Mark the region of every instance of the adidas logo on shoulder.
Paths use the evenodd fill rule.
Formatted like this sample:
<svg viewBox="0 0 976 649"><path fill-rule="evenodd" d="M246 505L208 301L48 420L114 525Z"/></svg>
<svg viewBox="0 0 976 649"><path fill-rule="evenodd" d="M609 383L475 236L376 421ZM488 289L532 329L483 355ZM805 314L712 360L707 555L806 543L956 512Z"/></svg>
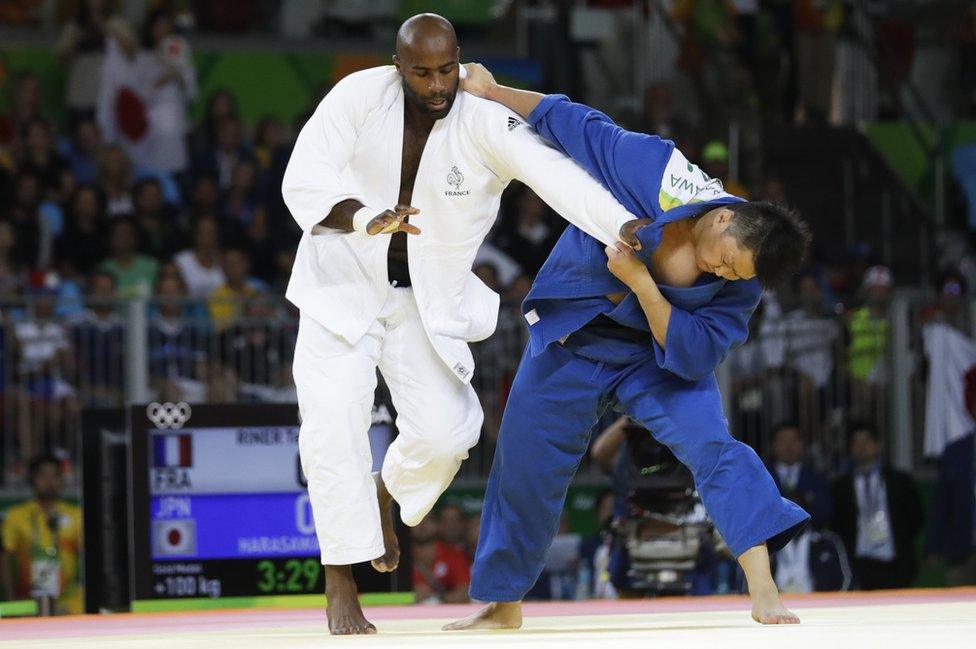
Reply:
<svg viewBox="0 0 976 649"><path fill-rule="evenodd" d="M523 122L519 120L514 117L508 116L508 131L510 132L519 126L523 124Z"/></svg>

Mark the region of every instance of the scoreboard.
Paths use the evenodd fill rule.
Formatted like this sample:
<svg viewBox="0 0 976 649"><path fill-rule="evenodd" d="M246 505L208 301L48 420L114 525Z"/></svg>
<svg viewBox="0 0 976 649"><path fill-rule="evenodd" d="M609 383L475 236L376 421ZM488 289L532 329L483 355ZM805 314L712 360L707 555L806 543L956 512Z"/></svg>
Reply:
<svg viewBox="0 0 976 649"><path fill-rule="evenodd" d="M299 458L297 408L293 405L188 406L184 404L154 404L129 408L130 436L130 589L133 602L175 599L243 597L324 593L324 577L311 507ZM402 569L392 575L376 573L366 564L355 569L361 592L409 591L409 579L399 579ZM377 469L394 432L390 408L381 401L375 409L370 438ZM401 542L408 536L401 531Z"/></svg>

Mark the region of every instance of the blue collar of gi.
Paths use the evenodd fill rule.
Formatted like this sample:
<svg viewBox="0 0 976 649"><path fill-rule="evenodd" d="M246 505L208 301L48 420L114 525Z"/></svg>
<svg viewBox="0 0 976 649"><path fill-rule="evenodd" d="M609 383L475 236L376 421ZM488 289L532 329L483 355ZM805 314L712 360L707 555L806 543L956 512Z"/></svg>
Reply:
<svg viewBox="0 0 976 649"><path fill-rule="evenodd" d="M651 263L651 256L660 243L663 233L663 227L669 223L700 214L725 205L745 201L739 197L728 196L704 202L695 202L676 207L666 211L651 223L637 231L637 237L641 244L641 249L634 252L646 263Z"/></svg>

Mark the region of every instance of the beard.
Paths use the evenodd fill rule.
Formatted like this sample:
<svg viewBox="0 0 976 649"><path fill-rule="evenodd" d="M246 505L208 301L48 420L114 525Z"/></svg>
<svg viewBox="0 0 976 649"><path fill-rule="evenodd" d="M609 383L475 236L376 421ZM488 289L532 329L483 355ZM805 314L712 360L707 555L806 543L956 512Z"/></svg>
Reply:
<svg viewBox="0 0 976 649"><path fill-rule="evenodd" d="M456 98L457 90L457 84L452 90L432 95L423 95L414 91L404 77L402 84L406 99L418 109L423 114L432 119L437 120L447 116L451 109ZM428 102L437 100L444 99L445 103L443 107L435 109L430 106Z"/></svg>

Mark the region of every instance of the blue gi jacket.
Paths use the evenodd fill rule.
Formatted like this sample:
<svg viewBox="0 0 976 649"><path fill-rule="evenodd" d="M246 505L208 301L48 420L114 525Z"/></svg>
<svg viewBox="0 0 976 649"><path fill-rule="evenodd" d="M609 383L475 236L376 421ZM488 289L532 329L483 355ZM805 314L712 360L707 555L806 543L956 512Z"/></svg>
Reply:
<svg viewBox="0 0 976 649"><path fill-rule="evenodd" d="M647 264L661 239L664 224L743 199L724 193L720 181L710 178L684 158L671 142L655 136L631 132L616 125L608 116L587 106L570 102L564 95L547 95L527 119L547 140L589 171L632 213L654 219L652 223L637 232L642 248L638 254ZM567 227L540 271L521 308L529 325L531 354L538 355L550 344L576 331L602 312L624 326L649 331L647 320L633 292L617 306L605 298L606 294L629 292L628 287L609 272L603 244L571 225ZM732 347L746 341L748 321L762 294L757 279L730 282L706 273L689 289L658 285L673 307L664 349L653 341L653 350L659 366L687 380L697 380L711 374Z"/></svg>

